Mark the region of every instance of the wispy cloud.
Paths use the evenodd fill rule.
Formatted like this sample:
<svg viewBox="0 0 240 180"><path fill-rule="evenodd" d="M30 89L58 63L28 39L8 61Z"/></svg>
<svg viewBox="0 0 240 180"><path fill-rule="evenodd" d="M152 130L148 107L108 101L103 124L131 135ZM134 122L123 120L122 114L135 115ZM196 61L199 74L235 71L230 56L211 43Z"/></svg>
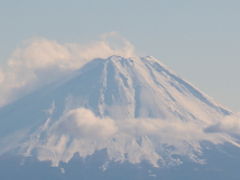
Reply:
<svg viewBox="0 0 240 180"><path fill-rule="evenodd" d="M208 132L217 132L226 133L234 135L236 135L240 136L240 114L238 113L230 115L222 119L218 122L208 127L205 131Z"/></svg>
<svg viewBox="0 0 240 180"><path fill-rule="evenodd" d="M124 57L129 57L136 56L135 53L134 47L131 43L116 32L110 32L112 33L107 33L101 36L99 40L85 44L71 43L62 43L44 38L33 38L24 42L21 47L17 48L12 54L5 65L0 68L0 107L16 99L38 87L51 82L62 76L79 68L89 61L95 58L105 58L114 55L120 55Z"/></svg>
<svg viewBox="0 0 240 180"><path fill-rule="evenodd" d="M102 119L95 116L90 110L82 108L77 108L66 112L63 116L57 123L54 128L61 134L64 134L69 135L76 138L84 138L91 139L95 140L99 138L101 139L108 138L114 135L117 131L118 129L113 119L107 118Z"/></svg>
<svg viewBox="0 0 240 180"><path fill-rule="evenodd" d="M67 109L64 114L57 120L50 123L41 131L31 137L23 147L23 149L27 149L29 155L32 151L37 152L37 157L41 160L50 160L54 166L58 166L60 161L68 162L76 152L82 157L90 156L99 150L106 149L109 159L116 161L128 161L132 163L139 163L144 160L148 161L154 166L164 166L172 164L177 164L182 162L174 155L184 156L198 163L204 163L201 158L202 148L201 143L206 141L215 144L232 143L238 145L230 135L220 132L205 132L206 127L192 122L184 122L179 120L169 119L154 119L148 118L124 119L114 120L110 118L100 118L94 115L94 113L88 109L82 108Z"/></svg>

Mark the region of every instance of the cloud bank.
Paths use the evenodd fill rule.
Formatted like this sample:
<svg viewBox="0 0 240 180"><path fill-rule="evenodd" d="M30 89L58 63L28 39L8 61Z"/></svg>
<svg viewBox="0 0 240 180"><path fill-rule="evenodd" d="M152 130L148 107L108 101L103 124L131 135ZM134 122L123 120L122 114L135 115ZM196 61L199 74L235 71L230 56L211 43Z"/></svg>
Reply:
<svg viewBox="0 0 240 180"><path fill-rule="evenodd" d="M62 118L58 122L55 127L60 134L65 134L78 138L96 139L98 138L102 139L110 137L116 133L117 132L117 128L114 121L112 119L108 118L101 119L97 117L89 110L82 108L78 108L69 111L64 114Z"/></svg>
<svg viewBox="0 0 240 180"><path fill-rule="evenodd" d="M240 136L240 113L238 113L231 115L227 116L219 121L218 123L212 125L207 128L206 127L206 132L213 132L226 133L228 134Z"/></svg>
<svg viewBox="0 0 240 180"><path fill-rule="evenodd" d="M0 67L0 107L5 105L30 92L37 88L49 83L50 83L79 68L89 61L96 58L106 58L112 55L119 55L125 57L132 57L136 56L135 53L134 46L128 41L117 33L111 32L101 36L100 40L88 43L89 44L65 43L58 43L57 41L49 40L45 38L35 38L25 41L22 46L16 49L6 63Z"/></svg>
<svg viewBox="0 0 240 180"><path fill-rule="evenodd" d="M69 162L76 152L83 158L91 155L100 150L106 150L108 156L110 160L120 162L128 161L131 163L141 163L144 159L156 167L176 165L182 163L178 156L183 156L197 163L205 163L201 158L202 148L201 143L206 141L215 144L222 144L227 142L239 146L235 139L226 133L218 132L206 132L204 126L191 122L184 122L179 120L153 119L143 118L114 120L110 118L100 118L94 115L94 113L88 109L82 108L67 109L64 114L57 120L48 119L44 125L35 133L31 135L29 139L23 144L21 150L26 156L30 156L33 152L37 152L38 159L42 161L46 160L51 161L53 166L58 166L61 161L65 162Z"/></svg>

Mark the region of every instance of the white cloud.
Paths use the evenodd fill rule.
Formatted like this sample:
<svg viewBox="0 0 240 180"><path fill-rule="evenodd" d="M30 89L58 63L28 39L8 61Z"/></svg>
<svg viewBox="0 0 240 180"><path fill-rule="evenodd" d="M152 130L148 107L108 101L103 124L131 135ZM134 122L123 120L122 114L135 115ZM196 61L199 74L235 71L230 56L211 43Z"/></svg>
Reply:
<svg viewBox="0 0 240 180"><path fill-rule="evenodd" d="M39 69L43 68L47 68L50 66L59 66L64 65L64 62L70 60L71 58L71 54L67 48L67 47L56 42L41 38L37 38L39 39L33 39L25 42L25 43L24 47L16 49L8 63L9 66L13 68L15 67L18 68L20 67L28 69L33 69L37 68Z"/></svg>
<svg viewBox="0 0 240 180"><path fill-rule="evenodd" d="M106 138L110 137L116 133L117 132L117 128L113 120L109 118L106 118L102 119L97 117L89 110L82 108L78 108L69 111L64 114L64 115L58 123L56 127L55 127L57 132L61 134L66 134L76 138L85 138L89 139Z"/></svg>
<svg viewBox="0 0 240 180"><path fill-rule="evenodd" d="M50 83L68 73L80 68L82 66L87 62L95 58L105 58L114 55L120 55L124 57L130 57L135 56L134 47L131 43L116 33L112 32L103 35L100 40L86 44L68 43L61 43L43 38L34 38L23 43L22 47L17 48L12 54L7 63L0 68L0 107L18 98L40 86Z"/></svg>
<svg viewBox="0 0 240 180"><path fill-rule="evenodd" d="M217 123L213 125L208 127L206 130L208 132L218 132L231 134L240 135L240 113L236 114L235 114L227 116L221 120Z"/></svg>
<svg viewBox="0 0 240 180"><path fill-rule="evenodd" d="M123 119L115 120L108 118L101 118L97 117L90 110L82 108L68 109L58 120L49 122L49 119L37 133L32 135L29 140L23 147L29 156L33 150L37 150L39 160L50 160L54 166L58 166L60 161L68 162L76 152L83 158L90 155L99 150L106 149L110 160L117 161L128 161L132 163L139 163L144 160L149 161L154 167L172 164L177 164L182 161L172 155L178 155L187 157L196 162L202 163L201 156L202 149L201 142L206 141L215 144L222 144L226 142L238 144L228 135L217 132L211 133L205 132L205 127L198 124L176 120L148 119Z"/></svg>

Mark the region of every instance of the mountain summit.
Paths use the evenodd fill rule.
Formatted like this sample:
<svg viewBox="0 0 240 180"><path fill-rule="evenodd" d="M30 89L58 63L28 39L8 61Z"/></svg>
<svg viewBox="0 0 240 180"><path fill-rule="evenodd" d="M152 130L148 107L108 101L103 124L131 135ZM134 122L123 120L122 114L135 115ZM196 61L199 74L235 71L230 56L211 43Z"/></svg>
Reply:
<svg viewBox="0 0 240 180"><path fill-rule="evenodd" d="M177 76L153 57L127 59L119 56L112 56L106 59L96 59L88 63L75 74L72 78L56 84L49 88L51 91L44 95L58 104L59 99L66 99L66 97L74 97L74 104L78 107L82 107L92 110L98 117L110 117L114 119L133 118L144 118L142 117L168 119L176 118L185 121L191 120L200 121L215 121L223 116L231 114L231 112L217 104L190 84Z"/></svg>
<svg viewBox="0 0 240 180"><path fill-rule="evenodd" d="M154 167L165 167L179 165L184 162L183 157L193 162L202 164L205 160L201 158L203 151L202 142L213 145L227 143L237 145L235 138L225 133L215 132L209 132L205 129L213 126L226 117L233 115L231 111L216 103L210 98L170 70L154 57L132 58L126 58L118 56L112 56L106 59L94 59L67 77L44 87L0 109L0 134L2 138L0 142L1 149L0 154L4 155L9 153L18 154L25 157L35 157L41 161L50 161L53 166L59 166L61 162L69 163L77 153L80 158L86 158L92 156L100 151L104 151L106 155L105 163L112 162L138 164L146 161ZM14 139L13 143L9 143L10 139Z"/></svg>

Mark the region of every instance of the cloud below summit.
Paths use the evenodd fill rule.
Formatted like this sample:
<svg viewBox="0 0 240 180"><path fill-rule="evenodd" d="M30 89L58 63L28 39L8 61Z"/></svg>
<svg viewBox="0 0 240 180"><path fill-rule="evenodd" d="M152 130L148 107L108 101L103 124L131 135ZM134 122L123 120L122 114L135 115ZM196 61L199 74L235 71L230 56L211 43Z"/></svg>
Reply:
<svg viewBox="0 0 240 180"><path fill-rule="evenodd" d="M64 134L69 135L75 138L85 138L95 140L99 138L102 139L108 138L114 135L117 131L118 129L113 119L107 118L102 119L95 116L90 110L82 108L77 108L69 111L65 113L61 119L57 123L54 127L57 132L58 130L60 134Z"/></svg>
<svg viewBox="0 0 240 180"><path fill-rule="evenodd" d="M28 149L28 156L37 149L39 160L50 160L54 166L58 166L61 161L68 162L72 158L75 153L79 153L80 157L84 158L93 154L99 150L106 149L109 159L116 161L128 161L132 163L138 163L144 160L149 161L153 166L166 165L165 163L179 163L177 158L171 157L175 155L184 156L198 163L203 163L201 157L202 149L201 142L209 142L213 144L218 144L231 143L238 146L233 137L221 132L204 132L205 127L193 122L184 122L179 120L142 118L130 119L122 119L116 120L109 118L98 118L91 110L83 108L73 108L65 111L59 119L50 123L44 124L44 129L40 127L44 131L36 131L39 133L31 135L28 142L24 144L23 149ZM166 158L161 156L169 152ZM40 138L45 136L45 140ZM52 152L56 156L51 156Z"/></svg>
<svg viewBox="0 0 240 180"><path fill-rule="evenodd" d="M211 126L206 129L207 132L213 132L226 133L240 136L240 113L237 113L232 115L227 116L219 121L219 122Z"/></svg>

